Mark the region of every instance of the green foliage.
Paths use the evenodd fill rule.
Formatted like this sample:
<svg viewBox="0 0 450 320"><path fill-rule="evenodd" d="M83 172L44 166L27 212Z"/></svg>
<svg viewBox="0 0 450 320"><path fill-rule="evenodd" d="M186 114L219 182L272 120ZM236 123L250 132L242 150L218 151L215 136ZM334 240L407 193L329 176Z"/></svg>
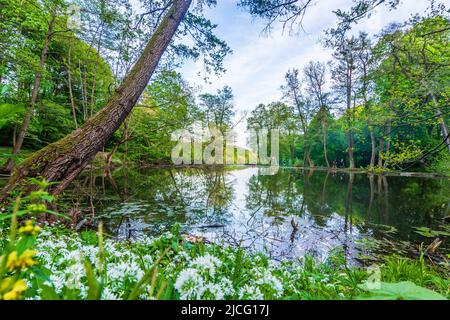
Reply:
<svg viewBox="0 0 450 320"><path fill-rule="evenodd" d="M330 99L329 93L323 91L325 69L323 65L312 62L304 68L306 88L302 88L299 71L295 69L288 72L286 76L287 83L282 87L285 99L297 114L278 126L287 125L292 128L281 137L280 156L282 164L295 163L296 159L304 159L309 153L312 160L308 165L325 166L324 142L327 142L327 157L330 164L349 166L349 143L347 135L351 136L353 153L358 167L369 167L372 154L372 132L375 155L375 166L381 162L380 172L393 169L408 170L418 170L428 168L442 174L448 174L448 150L443 141L443 126L449 124L448 109L448 62L450 58L448 47L448 18L442 9L436 8L427 16L415 16L405 23L392 25L385 29L374 46L366 33L341 41L345 34L335 29L329 35L340 41L326 43L335 49L334 60L330 63L334 85L331 94L334 99ZM248 127L269 126L273 117L265 106L259 105L254 110L248 120ZM338 15L342 19L348 19L352 16L339 10ZM245 4L256 10L261 4ZM340 113L328 112L327 108L336 108ZM351 10L366 10L357 6ZM290 154L294 154L294 159L289 160Z"/></svg>
<svg viewBox="0 0 450 320"><path fill-rule="evenodd" d="M6 125L10 122L11 122L14 116L18 114L22 114L25 110L25 106L22 104L14 105L16 104L9 104L5 103L0 105L0 130Z"/></svg>
<svg viewBox="0 0 450 320"><path fill-rule="evenodd" d="M10 213L2 214L0 217L0 221L12 219L20 217L26 217L33 216L37 217L45 215L52 215L63 218L66 218L66 216L53 211L47 208L47 204L52 203L54 199L54 197L45 191L49 186L56 184L55 182L48 182L44 180L40 180L33 178L28 181L28 186L36 186L40 188L36 191L32 191L27 195L18 200L15 200L9 208ZM13 211L12 208L18 209Z"/></svg>
<svg viewBox="0 0 450 320"><path fill-rule="evenodd" d="M441 236L450 236L450 232L444 231L434 230L431 229L426 227L415 227L415 232L425 237L434 238ZM446 228L450 231L450 228L448 227Z"/></svg>
<svg viewBox="0 0 450 320"><path fill-rule="evenodd" d="M430 163L426 168L426 171L430 172L434 172L443 175L450 176L450 154L446 152L446 150L443 151L436 155L436 156Z"/></svg>
<svg viewBox="0 0 450 320"><path fill-rule="evenodd" d="M39 105L35 113L36 116L32 118L32 119L28 133L28 137L27 146L36 149L40 147L59 140L72 131L73 126L70 109L64 106L48 100L43 100Z"/></svg>
<svg viewBox="0 0 450 320"><path fill-rule="evenodd" d="M369 294L360 296L359 299L370 300L447 300L445 297L435 292L425 288L420 287L411 282L407 281L408 282L390 283L380 283L380 288L376 289L370 289L366 287L368 286L363 286L363 289L369 292Z"/></svg>
<svg viewBox="0 0 450 320"><path fill-rule="evenodd" d="M224 88L217 91L217 94L212 94L206 93L199 96L200 101L200 105L205 116L207 126L214 126L223 132L232 125L233 117L235 113L234 109L232 89L226 85Z"/></svg>
<svg viewBox="0 0 450 320"><path fill-rule="evenodd" d="M175 130L182 129L189 129L191 125L202 117L198 107L195 105L192 90L179 73L168 71L157 74L155 78L149 85L146 90L141 104L134 108L128 124L128 133L123 127L116 135L116 139L122 140L126 133L130 141L128 143L129 159L146 162L168 162L170 159L171 151L175 143L171 141L171 135Z"/></svg>

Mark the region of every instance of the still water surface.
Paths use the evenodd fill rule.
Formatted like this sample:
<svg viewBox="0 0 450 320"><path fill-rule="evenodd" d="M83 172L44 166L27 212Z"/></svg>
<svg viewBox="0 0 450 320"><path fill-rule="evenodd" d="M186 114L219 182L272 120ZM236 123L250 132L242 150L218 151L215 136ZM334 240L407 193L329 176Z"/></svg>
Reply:
<svg viewBox="0 0 450 320"><path fill-rule="evenodd" d="M134 170L117 170L109 174L87 174L76 181L64 196L65 201L93 212L96 218L104 220L109 232L119 239L138 237L143 234L155 236L167 231L175 223L180 224L186 233L204 237L209 241L231 245L241 245L251 250L264 251L276 260L292 259L309 254L321 259L325 258L333 248L341 247L351 260L367 253L367 246L362 247L360 243L367 243L366 239L388 239L392 243L416 244L433 241L416 233L414 227L425 227L442 230L450 212L450 179L422 178L335 173L319 171L303 171L299 169L281 169L276 175L262 175L261 168L251 167L234 168L158 168Z"/></svg>

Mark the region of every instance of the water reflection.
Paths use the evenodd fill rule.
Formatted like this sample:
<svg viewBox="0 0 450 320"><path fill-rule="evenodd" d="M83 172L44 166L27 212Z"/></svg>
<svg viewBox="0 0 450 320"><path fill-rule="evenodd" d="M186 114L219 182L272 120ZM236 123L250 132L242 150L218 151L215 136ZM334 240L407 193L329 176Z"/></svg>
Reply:
<svg viewBox="0 0 450 320"><path fill-rule="evenodd" d="M382 230L389 229L394 240L423 241L411 228L419 226L437 227L449 213L449 179L438 179L391 177L361 174L350 174L284 169L272 176L258 174L261 168L172 168L140 170L123 169L96 175L92 172L85 175L65 194L65 198L96 217L104 219L109 231L119 238L132 238L143 234L156 235L167 230L175 223L181 224L185 231L191 234L205 236L208 240L226 244L241 245L250 249L264 251L275 259L290 259L309 254L323 259L334 247L342 247L349 258L355 258L359 251L357 241L363 236L376 238L382 236Z"/></svg>

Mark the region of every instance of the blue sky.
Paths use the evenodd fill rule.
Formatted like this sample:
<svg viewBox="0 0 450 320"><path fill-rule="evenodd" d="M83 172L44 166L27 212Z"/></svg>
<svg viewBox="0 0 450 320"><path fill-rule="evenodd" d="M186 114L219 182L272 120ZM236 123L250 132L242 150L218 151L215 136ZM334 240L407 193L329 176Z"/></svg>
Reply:
<svg viewBox="0 0 450 320"><path fill-rule="evenodd" d="M203 72L202 62L187 62L180 71L190 84L200 88L201 92L212 92L228 84L233 90L235 98L235 105L238 116L243 112L251 110L260 103L268 103L281 99L280 87L284 81L284 76L288 69L293 68L301 69L311 60L326 62L331 59L331 51L323 48L319 41L323 34L323 30L336 25L336 18L332 11L338 8L344 9L352 6L352 0L316 0L313 6L306 13L303 25L305 30L296 35L291 35L287 32L283 33L281 25L277 25L275 30L268 36L260 34L264 27L264 21L252 19L250 15L237 7L234 0L218 0L217 6L206 11L206 16L213 22L217 24L216 34L228 43L234 53L227 57L224 64L227 72L219 77L211 76L210 80L211 84L206 84L203 80L203 76L197 74ZM411 14L424 12L428 6L428 0L403 0L401 4L397 10L391 11L387 8L378 8L369 19L365 19L354 27L354 33L363 30L374 36L383 27L394 21L401 22L407 20ZM245 130L245 121L237 126L238 133ZM245 138L241 133L238 139L238 144L244 146Z"/></svg>

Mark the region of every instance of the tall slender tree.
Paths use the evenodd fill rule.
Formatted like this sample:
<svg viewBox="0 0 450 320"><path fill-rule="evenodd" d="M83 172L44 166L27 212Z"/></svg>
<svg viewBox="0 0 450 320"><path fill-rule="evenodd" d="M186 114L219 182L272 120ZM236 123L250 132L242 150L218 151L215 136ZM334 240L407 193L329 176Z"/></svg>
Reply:
<svg viewBox="0 0 450 320"><path fill-rule="evenodd" d="M53 34L58 11L60 3L57 2L53 3L48 16L49 20L42 47L38 66L34 78L34 82L29 103L26 109L22 125L16 137L14 137L14 144L12 154L14 156L18 154L21 149L30 124L30 121L35 108L38 97L41 82L45 68L49 47ZM13 156L8 160L5 166L4 171L10 172L13 168L15 164Z"/></svg>
<svg viewBox="0 0 450 320"><path fill-rule="evenodd" d="M317 104L318 115L320 120L322 133L322 139L324 154L324 159L328 169L330 166L327 154L327 130L329 110L328 109L328 101L327 101L329 94L325 91L326 79L326 68L325 64L319 62L315 62L311 61L304 69L305 78L307 85L306 89L314 98Z"/></svg>
<svg viewBox="0 0 450 320"><path fill-rule="evenodd" d="M297 115L300 121L301 130L303 134L304 146L304 156L303 165L306 166L306 160L311 168L315 166L311 156L312 143L309 134L309 124L316 110L316 109L310 100L304 98L302 91L301 83L299 77L299 69L292 69L287 72L285 76L286 84L282 86L284 97L289 103L293 105L297 112Z"/></svg>
<svg viewBox="0 0 450 320"><path fill-rule="evenodd" d="M358 41L354 36L346 39L335 48L335 52L333 54L334 62L332 70L332 77L334 82L334 86L338 95L345 101L345 109L344 114L346 118L346 123L347 145L349 161L349 170L355 170L354 147L354 136L353 132L355 97L354 93L356 88L358 67L357 62Z"/></svg>

